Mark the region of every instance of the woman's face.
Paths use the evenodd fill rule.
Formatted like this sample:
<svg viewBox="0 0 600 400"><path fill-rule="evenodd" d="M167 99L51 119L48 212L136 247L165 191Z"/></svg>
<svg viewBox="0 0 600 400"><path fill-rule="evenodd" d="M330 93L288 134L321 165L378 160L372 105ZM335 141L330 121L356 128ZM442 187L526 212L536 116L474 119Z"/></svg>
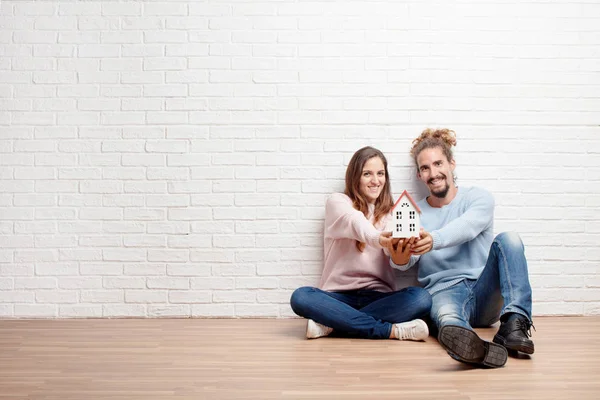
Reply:
<svg viewBox="0 0 600 400"><path fill-rule="evenodd" d="M384 162L378 157L372 157L364 164L361 175L359 187L360 193L366 198L369 203L374 204L381 193L384 187L386 180Z"/></svg>

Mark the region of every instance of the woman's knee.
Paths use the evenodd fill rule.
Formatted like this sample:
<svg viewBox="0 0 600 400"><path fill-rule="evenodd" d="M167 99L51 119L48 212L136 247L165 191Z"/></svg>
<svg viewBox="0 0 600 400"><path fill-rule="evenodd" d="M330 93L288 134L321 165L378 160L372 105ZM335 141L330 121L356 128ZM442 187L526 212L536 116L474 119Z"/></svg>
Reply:
<svg viewBox="0 0 600 400"><path fill-rule="evenodd" d="M424 315L428 315L432 307L432 298L428 291L422 288L418 287L411 287L409 289L413 297L414 305L419 311L419 313Z"/></svg>
<svg viewBox="0 0 600 400"><path fill-rule="evenodd" d="M301 287L295 290L292 294L290 300L290 304L292 309L296 314L300 315L304 314L303 310L305 310L307 306L310 302L311 295L315 294L315 288L306 286L307 287Z"/></svg>

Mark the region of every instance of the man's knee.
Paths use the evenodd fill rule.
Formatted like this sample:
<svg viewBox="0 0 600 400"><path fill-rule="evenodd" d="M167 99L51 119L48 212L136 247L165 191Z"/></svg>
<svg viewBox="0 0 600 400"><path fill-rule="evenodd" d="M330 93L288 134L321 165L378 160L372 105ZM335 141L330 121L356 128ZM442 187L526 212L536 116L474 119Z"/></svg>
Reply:
<svg viewBox="0 0 600 400"><path fill-rule="evenodd" d="M502 232L495 237L494 241L498 243L502 247L506 248L523 249L524 247L522 240L520 236L517 232Z"/></svg>
<svg viewBox="0 0 600 400"><path fill-rule="evenodd" d="M468 324L461 312L457 304L446 304L431 310L431 317L433 321L434 321L438 328L440 328L445 325L458 325L463 326Z"/></svg>

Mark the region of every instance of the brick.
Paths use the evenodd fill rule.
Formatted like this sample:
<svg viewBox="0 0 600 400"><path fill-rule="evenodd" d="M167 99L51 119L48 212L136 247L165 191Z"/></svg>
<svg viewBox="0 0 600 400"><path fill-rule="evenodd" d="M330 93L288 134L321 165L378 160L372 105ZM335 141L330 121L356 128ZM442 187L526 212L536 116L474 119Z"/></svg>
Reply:
<svg viewBox="0 0 600 400"><path fill-rule="evenodd" d="M102 252L102 259L106 261L142 261L146 260L146 250L140 249L103 249Z"/></svg>
<svg viewBox="0 0 600 400"><path fill-rule="evenodd" d="M257 295L256 291L243 291L238 290L234 291L213 291L212 298L212 303L255 303Z"/></svg>
<svg viewBox="0 0 600 400"><path fill-rule="evenodd" d="M146 308L144 305L131 304L127 305L102 305L102 317L141 317L146 316Z"/></svg>
<svg viewBox="0 0 600 400"><path fill-rule="evenodd" d="M147 282L148 288L159 289L190 289L190 279L183 277L148 277Z"/></svg>
<svg viewBox="0 0 600 400"><path fill-rule="evenodd" d="M32 278L26 277L17 277L14 282L14 286L16 290L23 289L53 289L57 287L57 282L56 278L50 277L36 277Z"/></svg>
<svg viewBox="0 0 600 400"><path fill-rule="evenodd" d="M113 194L103 195L101 203L107 206L135 207L140 207L144 206L144 199L143 195L135 195ZM107 175L106 177L109 178L114 177L114 176L112 171L108 172L105 171ZM127 216L129 209L125 209L125 216ZM125 172L124 175L128 176L132 172ZM130 170L126 168L116 170L118 171L125 170ZM118 175L118 172L114 173Z"/></svg>
<svg viewBox="0 0 600 400"><path fill-rule="evenodd" d="M148 249L148 261L155 262L187 262L189 259L189 250L160 250Z"/></svg>
<svg viewBox="0 0 600 400"><path fill-rule="evenodd" d="M279 309L277 305L269 304L235 304L235 316L240 317L255 317L259 316L264 317L277 317L279 313Z"/></svg>
<svg viewBox="0 0 600 400"><path fill-rule="evenodd" d="M88 263L82 262L79 268L80 275L89 275L96 276L113 275L117 276L123 274L123 265L119 263Z"/></svg>
<svg viewBox="0 0 600 400"><path fill-rule="evenodd" d="M202 277L198 278L191 278L191 288L197 290L220 290L235 289L235 282L234 278L228 277Z"/></svg>
<svg viewBox="0 0 600 400"><path fill-rule="evenodd" d="M72 291L50 290L37 290L35 294L36 303L64 304L65 303L78 303L78 292L74 290Z"/></svg>
<svg viewBox="0 0 600 400"><path fill-rule="evenodd" d="M144 290L125 290L125 303L166 303L167 299L167 290L150 290L146 289Z"/></svg>
<svg viewBox="0 0 600 400"><path fill-rule="evenodd" d="M124 266L124 274L134 276L166 276L165 271L167 271L167 265L160 263L126 263Z"/></svg>
<svg viewBox="0 0 600 400"><path fill-rule="evenodd" d="M117 247L121 246L122 242L121 237L113 235L109 236L109 235L104 236L100 235L80 235L78 241L79 246L86 247Z"/></svg>
<svg viewBox="0 0 600 400"><path fill-rule="evenodd" d="M14 304L14 311L15 315L22 317L38 317L36 318L45 317L56 317L58 313L58 309L56 305L36 304Z"/></svg>
<svg viewBox="0 0 600 400"><path fill-rule="evenodd" d="M181 303L195 304L198 303L211 303L211 291L200 291L188 290L184 291L180 290L171 290L169 293L169 302L174 304Z"/></svg>
<svg viewBox="0 0 600 400"><path fill-rule="evenodd" d="M0 304L5 303L34 303L34 292L30 291L18 291L10 290L8 291L0 291Z"/></svg>
<svg viewBox="0 0 600 400"><path fill-rule="evenodd" d="M126 247L166 247L166 237L159 235L125 235L123 238L123 245Z"/></svg>
<svg viewBox="0 0 600 400"><path fill-rule="evenodd" d="M191 308L191 315L194 317L228 317L230 318L234 316L234 304L194 304Z"/></svg>
<svg viewBox="0 0 600 400"><path fill-rule="evenodd" d="M102 277L61 277L58 281L58 287L62 289L102 289Z"/></svg>
<svg viewBox="0 0 600 400"><path fill-rule="evenodd" d="M191 314L190 305L184 304L179 305L148 305L148 317L189 317Z"/></svg>
<svg viewBox="0 0 600 400"><path fill-rule="evenodd" d="M206 276L211 276L211 269L210 265L189 263L183 264L167 264L167 275L172 276L187 276L191 277Z"/></svg>
<svg viewBox="0 0 600 400"><path fill-rule="evenodd" d="M82 290L80 295L81 297L81 302L86 303L120 303L124 302L124 291L117 289L112 289L108 290Z"/></svg>
<svg viewBox="0 0 600 400"><path fill-rule="evenodd" d="M275 278L255 277L237 277L235 284L236 289L273 289L278 287L278 279L274 277Z"/></svg>
<svg viewBox="0 0 600 400"><path fill-rule="evenodd" d="M102 317L102 305L80 304L75 305L59 305L59 317L72 318L97 318Z"/></svg>

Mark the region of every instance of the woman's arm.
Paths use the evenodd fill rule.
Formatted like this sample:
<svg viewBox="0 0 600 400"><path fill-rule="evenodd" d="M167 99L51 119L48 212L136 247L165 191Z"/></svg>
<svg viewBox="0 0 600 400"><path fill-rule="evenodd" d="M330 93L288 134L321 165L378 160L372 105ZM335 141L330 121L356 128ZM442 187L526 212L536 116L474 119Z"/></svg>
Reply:
<svg viewBox="0 0 600 400"><path fill-rule="evenodd" d="M338 239L343 238L356 240L375 247L381 248L387 246L386 234L382 239L382 232L376 228L364 215L363 213L353 208L351 199L343 193L334 193L328 197L326 204L325 221L325 228L324 232L325 238Z"/></svg>

